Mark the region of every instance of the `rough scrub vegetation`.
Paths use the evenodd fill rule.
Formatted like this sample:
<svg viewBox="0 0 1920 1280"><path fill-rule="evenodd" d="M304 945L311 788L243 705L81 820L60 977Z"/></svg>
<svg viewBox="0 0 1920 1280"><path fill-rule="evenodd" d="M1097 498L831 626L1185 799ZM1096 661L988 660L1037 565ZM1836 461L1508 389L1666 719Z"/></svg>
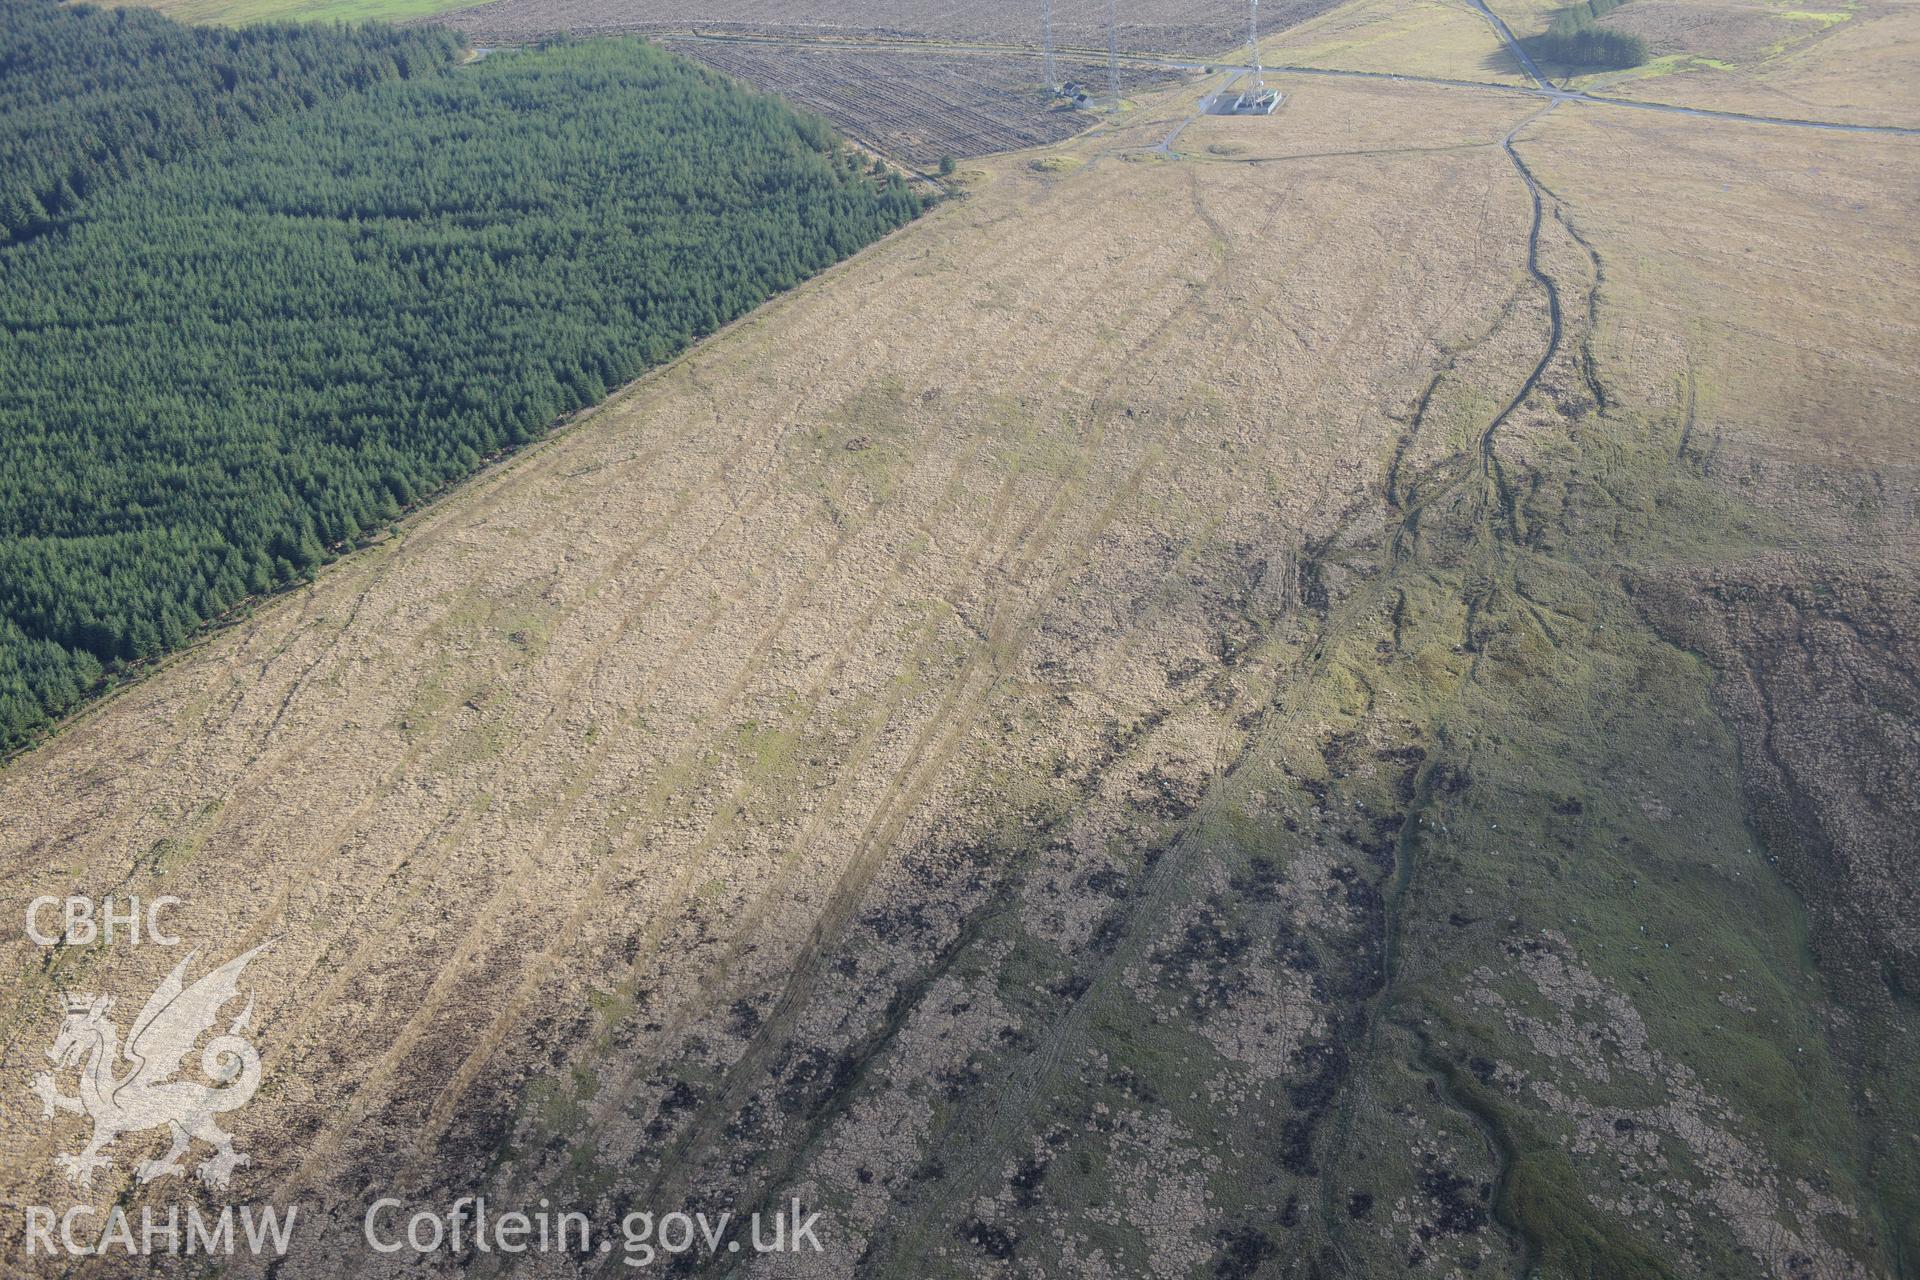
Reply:
<svg viewBox="0 0 1920 1280"><path fill-rule="evenodd" d="M0 743L13 743L79 700L117 665L164 652L244 599L309 573L330 553L552 422L918 214L919 202L896 175L870 176L826 126L675 57L634 43L601 43L497 57L446 75L391 81L258 127L93 198L54 231L0 250Z"/></svg>

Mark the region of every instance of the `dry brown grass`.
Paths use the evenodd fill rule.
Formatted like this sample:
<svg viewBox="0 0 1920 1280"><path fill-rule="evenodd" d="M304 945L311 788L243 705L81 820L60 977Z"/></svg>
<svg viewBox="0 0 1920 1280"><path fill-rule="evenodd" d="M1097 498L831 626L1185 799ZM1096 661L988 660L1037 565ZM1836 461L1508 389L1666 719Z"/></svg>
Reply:
<svg viewBox="0 0 1920 1280"><path fill-rule="evenodd" d="M187 849L160 881L139 871L127 888L182 897L181 928L210 954L276 936L259 1018L270 1091L244 1118L256 1188L341 1191L376 1171L391 1176L510 1105L530 1076L612 1034L628 1057L660 1059L696 1031L779 982L850 877L899 874L899 853L957 816L996 769L1032 788L1031 767L1174 701L1167 669L1210 658L1215 622L1187 566L1238 545L1284 561L1370 491L1436 347L1467 340L1516 286L1525 206L1497 148L1310 159L1275 165L1132 163L1105 134L1077 146L1090 163L1064 176L1003 162L968 196L746 322L598 412L586 425L490 474L407 529L87 717L0 779L11 912L50 881L105 888L165 840ZM1417 138L1445 94L1331 85L1298 113L1397 122ZM13 1191L48 1196L53 1139L35 1117L11 1110L2 1139ZM130 989L156 980L172 957L150 950L71 957L61 980ZM1517 116L1509 103L1447 99L1446 142L1495 139ZM46 982L29 947L9 941L17 1028L41 1036ZM595 991L649 1011L595 1032ZM1518 338L1503 373L1517 378L1529 343Z"/></svg>
<svg viewBox="0 0 1920 1280"><path fill-rule="evenodd" d="M1658 1180L1585 1210L1631 1237L1662 1214L1675 1258L1882 1256L1794 1188L1839 1087L1807 1058L1804 1109L1777 1133L1755 1118L1772 1095L1695 1058L1696 1031L1632 1001L1722 972L1734 1003L1804 999L1795 939L1761 925L1712 957L1618 959L1551 894L1584 866L1635 868L1648 842L1725 867L1771 921L1792 911L1740 829L1731 743L1702 729L1708 676L1634 628L1626 605L1579 576L1680 569L1791 526L1912 580L1914 145L1561 107L1517 135L1551 196L1540 267L1559 283L1565 336L1534 394L1488 431L1547 350L1547 297L1526 269L1530 199L1500 141L1542 105L1512 94L1276 76L1292 97L1272 120L1197 120L1190 90L1143 99L1092 135L974 167L964 196L615 397L582 425L490 472L401 531L91 713L0 775L0 912L43 892L175 894L178 928L207 956L274 938L256 1011L267 1085L234 1119L247 1196L336 1206L282 1277L386 1273L351 1249L365 1188L672 1208L688 1193L738 1203L790 1188L830 1208L848 1275L858 1244L935 1274L989 1274L964 1232L974 1214L1014 1219L1066 1274L1207 1270L1228 1221L1253 1221L1297 1257L1335 1233L1356 1266L1403 1264L1410 1238L1452 1265L1517 1266L1525 1248L1434 1169L1465 1169L1462 1187L1507 1176L1469 1109L1471 1054L1492 1054L1508 1082L1497 1114L1592 1128L1614 1112L1570 1097L1585 1044L1568 1046L1522 1008L1449 1012L1468 986L1598 1018L1604 1037L1686 1060L1685 1104L1660 1110L1661 1079L1635 1117L1680 1149L1718 1156L1705 1190ZM158 949L66 952L52 965L10 936L2 955L12 1061L50 1039L52 990L148 991L177 957ZM13 1203L62 1203L51 1156L69 1137L19 1105L0 1112L0 1187ZM1407 1033L1379 1030L1391 997L1449 1021L1462 1084L1442 1091ZM1276 1162L1282 1118L1304 1116L1326 1177ZM1391 914L1403 840L1425 849L1418 907ZM1535 722L1580 714L1579 761L1534 746ZM1023 1160L1058 1157L1040 1210L1012 1182ZM1864 1213L1871 1180L1834 1166L1842 1209ZM1376 1001L1396 926L1408 951L1401 985ZM1113 1197L1146 1206L1136 1233L1110 1229Z"/></svg>
<svg viewBox="0 0 1920 1280"><path fill-rule="evenodd" d="M1754 125L1714 124L1590 108L1558 110L1523 135L1522 148L1549 187L1564 197L1606 261L1602 352L1623 374L1619 384L1650 414L1681 415L1688 385L1694 400L1691 448L1729 451L1733 471L1769 458L1866 476L1884 475L1908 493L1920 459L1916 388L1903 372L1920 364L1920 318L1903 300L1920 270L1920 249L1906 229L1906 212L1920 196L1920 140L1839 135Z"/></svg>
<svg viewBox="0 0 1920 1280"><path fill-rule="evenodd" d="M1910 5L1878 2L1788 7L1729 0L1708 4L1669 5L1665 0L1635 0L1607 20L1646 34L1657 56L1648 73L1596 78L1596 84L1622 96L1792 118L1920 128L1920 87L1912 70L1920 51L1920 17Z"/></svg>
<svg viewBox="0 0 1920 1280"><path fill-rule="evenodd" d="M1532 82L1518 63L1506 53L1493 29L1471 8L1451 0L1352 0L1263 42L1264 56L1275 63L1439 77L1524 86Z"/></svg>

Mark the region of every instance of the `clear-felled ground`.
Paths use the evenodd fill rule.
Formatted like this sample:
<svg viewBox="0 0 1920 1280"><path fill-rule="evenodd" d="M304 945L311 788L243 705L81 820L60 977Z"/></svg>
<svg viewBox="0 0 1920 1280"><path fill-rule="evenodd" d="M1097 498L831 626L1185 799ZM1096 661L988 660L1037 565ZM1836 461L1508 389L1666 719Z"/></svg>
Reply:
<svg viewBox="0 0 1920 1280"><path fill-rule="evenodd" d="M841 131L896 161L930 171L945 157L965 158L1059 142L1095 125L1099 118L1046 91L1043 60L1033 56L836 49L830 46L667 38L669 47L826 117ZM1057 64L1059 78L1106 90L1107 66L1062 58ZM1146 93L1176 77L1176 73L1128 64L1124 72L1123 93Z"/></svg>
<svg viewBox="0 0 1920 1280"><path fill-rule="evenodd" d="M688 31L814 38L876 37L968 41L1039 48L1043 37L1041 7L1024 0L970 0L959 5L941 0L713 0L695 5L685 0L495 0L489 3L450 12L442 19L482 40L519 41L567 33L577 35ZM1117 11L1120 42L1123 50L1207 57L1247 39L1246 7L1216 0L1132 0ZM1053 7L1056 39L1060 48L1106 49L1109 34L1106 0L1057 0ZM1261 30L1273 33L1329 7L1327 0L1270 0L1261 11Z"/></svg>

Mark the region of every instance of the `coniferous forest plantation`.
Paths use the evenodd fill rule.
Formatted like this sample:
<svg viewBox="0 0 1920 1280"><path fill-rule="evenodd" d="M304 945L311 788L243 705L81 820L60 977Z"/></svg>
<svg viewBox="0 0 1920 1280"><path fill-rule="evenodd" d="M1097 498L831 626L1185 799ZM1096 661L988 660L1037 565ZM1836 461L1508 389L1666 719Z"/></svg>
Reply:
<svg viewBox="0 0 1920 1280"><path fill-rule="evenodd" d="M920 202L895 174L876 178L824 123L637 41L560 45L468 62L445 33L313 27L191 30L150 14L0 0L0 149L6 242L0 245L0 747L19 743L127 664L165 652L246 599L307 575L330 555L421 499L753 307L918 215Z"/></svg>
<svg viewBox="0 0 1920 1280"><path fill-rule="evenodd" d="M39 0L6 0L0 32L0 242L45 229L94 191L261 121L313 106L376 83L444 68L459 55L458 40L443 30L400 31L388 28L271 27L240 30L183 26L146 10L75 8Z"/></svg>

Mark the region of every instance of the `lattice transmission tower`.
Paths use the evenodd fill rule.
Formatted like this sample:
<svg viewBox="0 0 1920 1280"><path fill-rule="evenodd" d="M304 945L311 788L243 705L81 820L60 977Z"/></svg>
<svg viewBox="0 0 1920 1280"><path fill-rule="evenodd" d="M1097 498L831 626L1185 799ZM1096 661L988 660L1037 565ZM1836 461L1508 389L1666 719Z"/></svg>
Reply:
<svg viewBox="0 0 1920 1280"><path fill-rule="evenodd" d="M1043 33L1046 83L1050 92L1059 88L1060 82L1058 77L1054 50L1053 27L1053 7L1052 0L1045 0L1043 11Z"/></svg>
<svg viewBox="0 0 1920 1280"><path fill-rule="evenodd" d="M1259 44L1258 15L1259 0L1250 0L1249 42L1250 60L1253 72L1255 91L1264 88L1263 71Z"/></svg>

